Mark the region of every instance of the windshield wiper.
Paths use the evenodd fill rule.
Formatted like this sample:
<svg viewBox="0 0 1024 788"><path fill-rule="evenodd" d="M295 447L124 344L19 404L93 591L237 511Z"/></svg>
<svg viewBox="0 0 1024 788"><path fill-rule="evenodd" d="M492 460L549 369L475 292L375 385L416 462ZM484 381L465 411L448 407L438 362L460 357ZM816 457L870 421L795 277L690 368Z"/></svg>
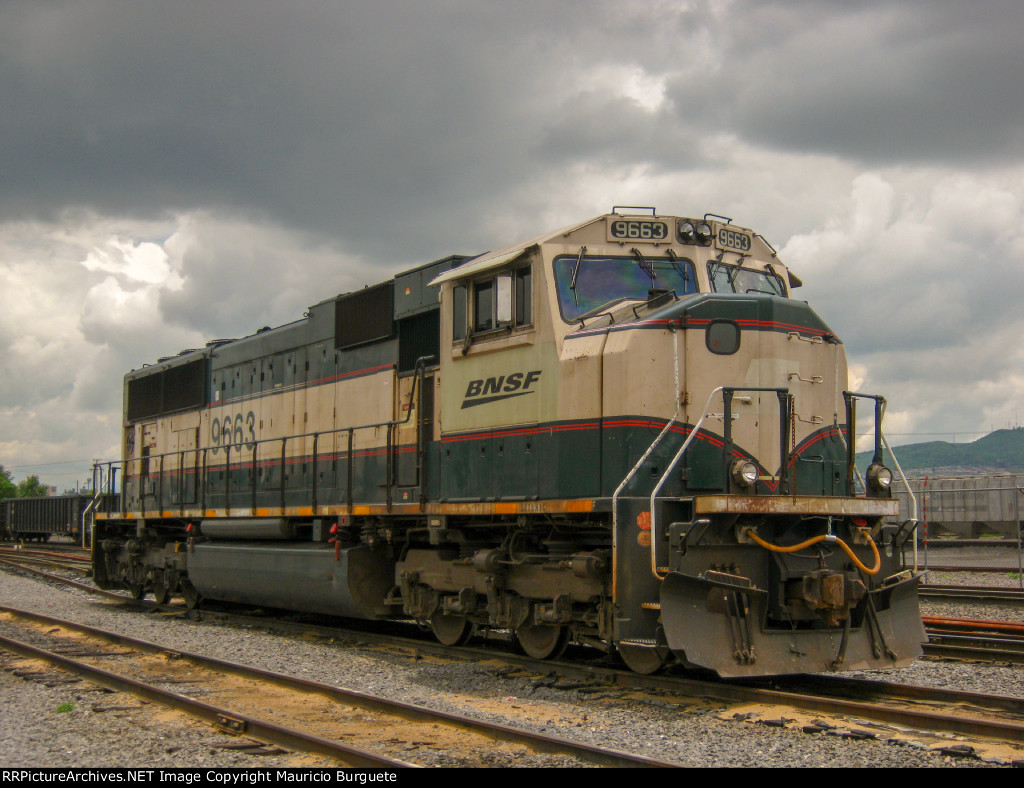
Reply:
<svg viewBox="0 0 1024 788"><path fill-rule="evenodd" d="M720 252L716 259L711 261L711 266L710 275L714 287L714 282L717 278L718 272L725 265L723 261L724 252ZM731 278L729 283L731 287ZM717 288L715 285L715 289L717 292Z"/></svg>
<svg viewBox="0 0 1024 788"><path fill-rule="evenodd" d="M739 254L739 258L734 268L731 269L732 272L729 276L729 282L730 286L734 292L737 292L734 284L735 280L739 273L743 268L743 261L746 259L747 255Z"/></svg>
<svg viewBox="0 0 1024 788"><path fill-rule="evenodd" d="M639 250L636 248L632 248L631 252L636 259L637 263L649 276L653 282L657 277L657 276L654 270L653 264L646 260Z"/></svg>
<svg viewBox="0 0 1024 788"><path fill-rule="evenodd" d="M685 269L682 265L678 257L672 249L667 249L666 251L667 255L671 261L674 269L679 273L685 283L689 284L689 276Z"/></svg>
<svg viewBox="0 0 1024 788"><path fill-rule="evenodd" d="M576 263L574 265L571 278L570 287L571 291L573 292L575 305L578 306L578 295L576 291L576 282L579 270L583 257L586 252L587 248L586 246L581 246Z"/></svg>

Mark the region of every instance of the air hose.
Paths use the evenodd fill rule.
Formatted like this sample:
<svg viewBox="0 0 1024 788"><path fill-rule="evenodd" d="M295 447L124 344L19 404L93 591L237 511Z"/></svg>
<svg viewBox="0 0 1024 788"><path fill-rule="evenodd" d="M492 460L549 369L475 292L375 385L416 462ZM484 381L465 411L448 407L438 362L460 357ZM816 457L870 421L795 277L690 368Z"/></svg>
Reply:
<svg viewBox="0 0 1024 788"><path fill-rule="evenodd" d="M828 540L837 542L842 549L859 569L865 573L872 576L878 573L881 567L881 558L874 541L867 533L865 535L874 555L874 568L869 568L860 561L849 546L841 538L824 535L817 536L795 545L783 547L772 544L759 537L753 528L748 528L744 531L756 543L769 551L781 553L793 553L824 541ZM868 529L861 529L863 534Z"/></svg>

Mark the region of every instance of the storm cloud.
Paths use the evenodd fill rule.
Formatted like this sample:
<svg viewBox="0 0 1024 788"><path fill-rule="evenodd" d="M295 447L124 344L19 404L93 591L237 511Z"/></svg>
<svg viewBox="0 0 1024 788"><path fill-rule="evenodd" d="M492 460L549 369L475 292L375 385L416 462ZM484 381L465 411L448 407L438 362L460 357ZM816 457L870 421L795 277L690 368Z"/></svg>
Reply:
<svg viewBox="0 0 1024 788"><path fill-rule="evenodd" d="M122 375L165 354L298 318L309 304L449 253L475 254L627 204L654 205L665 213L722 213L764 233L807 284L800 292L844 338L854 371L865 386L889 395L891 428L903 434L980 432L1016 420L1021 397L1020 302L1024 292L1024 50L1018 43L1024 8L1019 2L621 2L271 2L256 0L140 4L123 0L10 0L0 13L0 463L59 485L84 473L79 460L116 455Z"/></svg>

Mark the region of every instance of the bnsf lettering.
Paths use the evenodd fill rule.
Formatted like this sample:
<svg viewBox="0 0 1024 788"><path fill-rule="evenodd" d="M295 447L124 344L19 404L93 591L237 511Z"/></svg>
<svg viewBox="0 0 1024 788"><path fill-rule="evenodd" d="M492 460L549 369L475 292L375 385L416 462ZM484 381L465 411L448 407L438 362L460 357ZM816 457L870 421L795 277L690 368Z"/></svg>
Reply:
<svg viewBox="0 0 1024 788"><path fill-rule="evenodd" d="M538 381L541 375L540 369L526 373L514 373L504 376L473 380L469 382L462 405L463 409L516 396L532 393L531 387Z"/></svg>

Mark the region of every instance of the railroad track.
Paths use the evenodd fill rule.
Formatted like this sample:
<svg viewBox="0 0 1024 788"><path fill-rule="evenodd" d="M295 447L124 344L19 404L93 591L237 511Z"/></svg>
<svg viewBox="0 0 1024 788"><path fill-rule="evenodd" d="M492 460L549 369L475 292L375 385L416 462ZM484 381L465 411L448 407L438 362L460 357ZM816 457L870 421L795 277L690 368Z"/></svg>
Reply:
<svg viewBox="0 0 1024 788"><path fill-rule="evenodd" d="M1017 664L1024 664L1024 624L970 619L931 617L922 617L929 638L924 648L927 656Z"/></svg>
<svg viewBox="0 0 1024 788"><path fill-rule="evenodd" d="M323 625L204 609L189 615L257 628L283 635L317 635L326 640L352 640L360 645L406 650L413 659L426 655L482 661L497 660L536 676L558 688L646 690L683 702L686 698L710 699L728 704L766 704L838 719L871 720L872 724L929 733L939 736L953 734L1024 744L1024 699L926 688L818 674L776 678L766 682L728 682L694 679L685 674L642 676L614 667L607 658L588 658L569 662L537 661L511 652L497 637L482 646L444 647L433 640L362 630L342 624ZM164 609L178 609L185 615L185 607L133 601L126 596L91 588L92 592L124 603ZM87 586L52 575L49 579L69 583L90 590ZM949 711L937 711L935 706L949 706Z"/></svg>
<svg viewBox="0 0 1024 788"><path fill-rule="evenodd" d="M485 766L494 749L507 749L524 759L532 752L572 756L582 764L622 767L670 767L674 764L414 705L178 650L52 617L0 606L0 614L45 646L0 635L0 647L29 658L42 659L96 683L174 708L229 730L289 748L333 757L352 767L397 768L417 764L379 751L381 741L392 751L441 748L448 760L463 766ZM235 706L228 708L163 689L158 685L182 681L185 687L199 687L205 699L229 696ZM289 726L273 723L253 713L275 708L288 709ZM226 675L246 682L240 693L237 681L225 681ZM68 657L69 648L89 661ZM109 651L110 646L127 647L128 651ZM359 746L339 740L345 738L360 742ZM106 669L91 663L104 661Z"/></svg>
<svg viewBox="0 0 1024 788"><path fill-rule="evenodd" d="M48 566L70 570L83 574L91 574L91 559L88 554L80 548L75 548L65 551L59 551L28 549L17 546L0 547L0 561L27 566Z"/></svg>
<svg viewBox="0 0 1024 788"><path fill-rule="evenodd" d="M928 584L919 586L919 594L922 599L958 602L976 602L984 604L996 604L1001 605L1024 606L1024 589L1004 587L946 585L936 585Z"/></svg>
<svg viewBox="0 0 1024 788"><path fill-rule="evenodd" d="M40 546L35 548L27 547L22 542L4 541L0 543L0 552L12 551L48 555L71 556L80 556L85 560L89 560L90 548L84 548L79 545L54 543L47 544L45 550Z"/></svg>
<svg viewBox="0 0 1024 788"><path fill-rule="evenodd" d="M49 567L74 572L83 576L91 576L92 570L90 564L75 561L52 558L43 558L32 556L16 556L0 553L0 563L28 568L35 567Z"/></svg>
<svg viewBox="0 0 1024 788"><path fill-rule="evenodd" d="M1018 567L1015 562L1012 566L1008 563L998 565L998 564L976 565L935 565L930 563L920 568L933 572L956 573L978 573L1015 575L1018 571Z"/></svg>

